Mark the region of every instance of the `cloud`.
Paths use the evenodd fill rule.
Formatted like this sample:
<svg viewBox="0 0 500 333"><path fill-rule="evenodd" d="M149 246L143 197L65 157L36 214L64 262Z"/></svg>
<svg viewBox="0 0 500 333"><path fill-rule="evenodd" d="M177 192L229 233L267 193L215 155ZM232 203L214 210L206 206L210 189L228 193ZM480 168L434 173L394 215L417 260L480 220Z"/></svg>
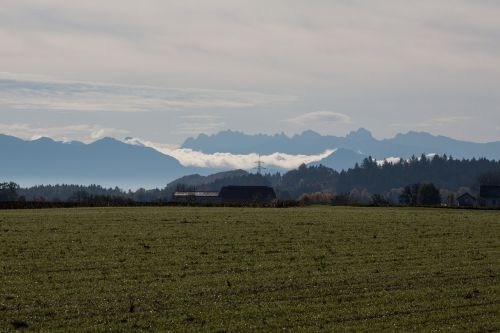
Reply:
<svg viewBox="0 0 500 333"><path fill-rule="evenodd" d="M125 141L130 144L143 145L152 148L160 152L175 158L184 166L189 166L209 168L234 169L253 169L259 159L259 154L242 154L220 153L208 154L188 149L174 148L170 145L159 144L134 138L129 138ZM304 163L306 164L319 161L333 153L336 149L332 149L317 155L295 155L280 153L275 153L268 155L261 155L260 159L266 167L275 167L289 170L297 168Z"/></svg>
<svg viewBox="0 0 500 333"><path fill-rule="evenodd" d="M111 136L124 136L130 132L126 130L113 128L103 127L96 125L72 125L56 127L34 127L28 124L18 123L9 123L11 124L0 123L0 133L14 136L25 139L32 140L42 137L49 137L56 140L67 141L77 140L85 142L91 142L104 137Z"/></svg>
<svg viewBox="0 0 500 333"><path fill-rule="evenodd" d="M382 160L378 160L376 161L377 165L381 166L385 164L396 164L400 162L401 160L401 158L399 157L389 157Z"/></svg>
<svg viewBox="0 0 500 333"><path fill-rule="evenodd" d="M172 89L147 86L110 84L86 82L62 81L27 75L16 75L12 73L0 73L0 107L15 110L41 110L87 112L141 112L206 108L228 108L233 109L246 108L277 103L288 103L293 101L295 97L266 94L248 91L198 89Z"/></svg>
<svg viewBox="0 0 500 333"><path fill-rule="evenodd" d="M376 160L377 165L381 166L385 164L397 164L401 162L403 159L403 161L405 160L400 157L396 157L392 156L393 157L389 157L382 160ZM424 155L427 157L425 158L432 159L439 154L433 153L428 153ZM420 156L416 158L419 160L421 160L421 156ZM409 160L411 159L406 159L407 162L411 161Z"/></svg>
<svg viewBox="0 0 500 333"><path fill-rule="evenodd" d="M116 117L116 127L133 129L137 136L150 137L159 142L181 142L183 133L195 131L187 122L178 129L176 119L165 111L163 117L152 111L175 110L224 114L225 127L250 132L294 132L297 127L295 123L281 120L295 117L303 111L338 110L354 119L357 125L370 128L378 137L390 137L397 131L387 123L422 123L435 117L449 117L459 114L475 116L468 124L443 123L439 133L469 140L498 140L498 132L484 130L491 124L499 124L500 48L500 2L491 0L424 0L410 2L391 0L328 1L286 0L251 1L237 0L186 1L164 0L145 0L145 5L139 7L135 1L111 0L2 0L0 14L0 71L41 74L71 81L116 83L133 87L130 91L122 86L110 92L101 87L97 92L80 91L73 86L69 92L59 86L47 91L37 88L10 90L0 89L0 118L4 122L49 122L62 111L67 111L70 123L110 123ZM353 129L344 124L327 122L318 132L333 134ZM24 120L14 114L22 110L33 110ZM162 87L161 91L141 90L143 86ZM184 91L188 87L202 89L197 91ZM246 95L253 91L261 92L256 96ZM283 96L287 107L276 106L283 101ZM289 95L298 97L290 102Z"/></svg>
<svg viewBox="0 0 500 333"><path fill-rule="evenodd" d="M322 123L326 122L331 123L335 123L348 124L352 123L352 119L347 115L340 113L328 111L318 111L316 112L312 112L303 114L293 118L288 119L288 121L294 123L298 124L311 123Z"/></svg>
<svg viewBox="0 0 500 333"><path fill-rule="evenodd" d="M239 85L242 81L248 86L308 86L312 83L323 84L334 81L341 84L368 82L378 84L400 78L407 79L406 74L432 74L435 68L444 72L449 69L467 72L480 68L484 70L498 63L498 16L500 6L493 1L443 0L438 3L428 0L407 4L392 0L380 0L376 5L369 1L298 1L268 0L264 12L260 2L216 0L205 3L198 1L147 1L148 5L140 8L132 1L110 0L103 2L75 0L70 3L59 0L3 0L0 15L0 39L5 41L2 60L7 68L13 68L17 71L66 73L81 76L92 75L133 79L158 77L165 82L183 79L209 86L212 81L224 82L229 86ZM438 80L433 74L431 80Z"/></svg>
<svg viewBox="0 0 500 333"><path fill-rule="evenodd" d="M222 129L226 124L223 117L215 115L208 114L202 115L197 114L195 115L184 115L179 117L180 123L178 123L174 132L183 135L194 135L202 133L209 134L216 132Z"/></svg>
<svg viewBox="0 0 500 333"><path fill-rule="evenodd" d="M468 116L450 116L448 117L440 117L429 119L428 121L408 123L391 123L390 126L395 127L403 127L418 128L422 128L439 127L451 124L464 122L473 119L472 117Z"/></svg>
<svg viewBox="0 0 500 333"><path fill-rule="evenodd" d="M432 123L441 125L453 123L466 121L472 119L472 117L468 116L449 116L447 117L441 117L435 118L431 120Z"/></svg>

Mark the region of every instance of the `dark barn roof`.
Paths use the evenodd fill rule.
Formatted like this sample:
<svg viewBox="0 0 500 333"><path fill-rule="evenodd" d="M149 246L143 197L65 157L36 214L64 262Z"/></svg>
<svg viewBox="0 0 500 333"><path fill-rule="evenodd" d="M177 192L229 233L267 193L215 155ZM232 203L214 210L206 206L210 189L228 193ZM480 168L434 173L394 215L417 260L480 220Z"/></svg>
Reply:
<svg viewBox="0 0 500 333"><path fill-rule="evenodd" d="M480 187L480 197L482 198L489 199L487 198L496 199L500 198L500 186L483 185L481 186Z"/></svg>
<svg viewBox="0 0 500 333"><path fill-rule="evenodd" d="M469 192L465 193L458 197L457 200L471 198L469 199L476 200L476 198L469 193L467 193Z"/></svg>
<svg viewBox="0 0 500 333"><path fill-rule="evenodd" d="M476 202L476 198L469 193L465 193L457 198L457 200L458 206L463 207L471 207L475 206Z"/></svg>
<svg viewBox="0 0 500 333"><path fill-rule="evenodd" d="M219 193L219 198L220 198L226 201L271 201L277 198L274 190L270 187L264 186L227 186L223 187Z"/></svg>

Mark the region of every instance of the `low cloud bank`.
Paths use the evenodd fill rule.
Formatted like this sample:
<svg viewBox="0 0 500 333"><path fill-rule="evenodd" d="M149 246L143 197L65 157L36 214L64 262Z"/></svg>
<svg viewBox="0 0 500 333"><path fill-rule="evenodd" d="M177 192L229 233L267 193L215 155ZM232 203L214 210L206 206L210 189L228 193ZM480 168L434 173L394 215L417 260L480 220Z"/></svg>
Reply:
<svg viewBox="0 0 500 333"><path fill-rule="evenodd" d="M147 146L167 155L174 157L184 166L189 166L207 168L220 168L243 169L250 169L256 167L256 163L259 159L259 155L255 153L249 154L242 154L220 153L208 154L194 150L174 147L171 145L159 144L147 141L143 141L135 138L127 138L126 143ZM292 155L278 152L268 155L261 155L260 159L266 167L272 167L286 169L295 169L304 163L306 164L319 161L327 157L336 151L336 149L330 149L318 155Z"/></svg>

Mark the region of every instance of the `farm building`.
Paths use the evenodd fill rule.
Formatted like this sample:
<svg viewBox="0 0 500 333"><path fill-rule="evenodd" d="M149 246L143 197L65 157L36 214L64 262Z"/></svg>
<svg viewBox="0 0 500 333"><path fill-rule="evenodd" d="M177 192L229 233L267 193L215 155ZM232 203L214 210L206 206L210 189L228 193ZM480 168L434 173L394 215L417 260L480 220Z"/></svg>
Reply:
<svg viewBox="0 0 500 333"><path fill-rule="evenodd" d="M262 203L271 202L276 199L276 195L274 190L270 187L264 186L227 186L222 188L219 194L220 199L225 202L232 202L237 203L241 202L245 203L252 202L260 202Z"/></svg>
<svg viewBox="0 0 500 333"><path fill-rule="evenodd" d="M172 202L187 203L193 202L198 203L215 203L219 202L218 192L198 192L175 192L172 197Z"/></svg>
<svg viewBox="0 0 500 333"><path fill-rule="evenodd" d="M459 207L472 207L476 206L477 201L476 198L469 193L467 192L457 198L457 203Z"/></svg>
<svg viewBox="0 0 500 333"><path fill-rule="evenodd" d="M480 202L481 206L487 207L490 208L500 208L500 186L482 185L480 187Z"/></svg>
<svg viewBox="0 0 500 333"><path fill-rule="evenodd" d="M172 202L204 203L231 203L235 204L242 203L270 203L276 199L276 195L273 188L265 186L226 186L221 189L220 192L175 192L172 197Z"/></svg>

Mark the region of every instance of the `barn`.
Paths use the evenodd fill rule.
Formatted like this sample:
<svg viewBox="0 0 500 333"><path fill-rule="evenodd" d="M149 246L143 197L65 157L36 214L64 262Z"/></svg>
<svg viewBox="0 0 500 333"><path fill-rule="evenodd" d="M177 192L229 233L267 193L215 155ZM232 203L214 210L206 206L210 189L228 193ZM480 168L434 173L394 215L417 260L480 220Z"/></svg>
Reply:
<svg viewBox="0 0 500 333"><path fill-rule="evenodd" d="M264 186L227 186L223 187L219 193L219 197L223 202L238 203L249 203L253 202L264 203L269 203L276 199L276 195L274 189L270 187Z"/></svg>
<svg viewBox="0 0 500 333"><path fill-rule="evenodd" d="M263 186L225 186L218 192L175 192L172 197L172 202L187 203L212 204L230 203L233 204L264 203L272 203L276 198L275 190L271 187Z"/></svg>

